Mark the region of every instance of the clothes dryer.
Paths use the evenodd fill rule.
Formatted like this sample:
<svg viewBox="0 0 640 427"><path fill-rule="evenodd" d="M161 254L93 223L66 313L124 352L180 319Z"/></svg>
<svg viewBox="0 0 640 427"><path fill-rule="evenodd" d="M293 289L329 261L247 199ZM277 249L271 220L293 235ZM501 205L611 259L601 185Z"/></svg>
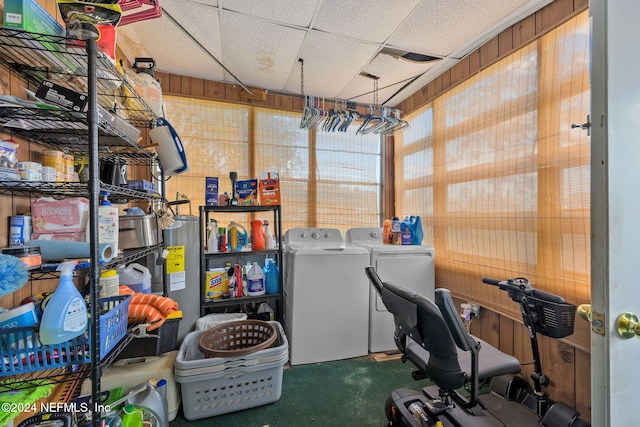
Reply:
<svg viewBox="0 0 640 427"><path fill-rule="evenodd" d="M338 360L366 355L368 347L368 312L369 282L364 272L370 258L368 250L357 246L346 246L340 230L325 228L295 228L287 231L284 237L284 273L283 277L284 323L285 332L289 342L290 363L294 365Z"/></svg>
<svg viewBox="0 0 640 427"><path fill-rule="evenodd" d="M346 234L346 244L366 248L370 255L370 264L384 281L396 284L420 294L432 300L434 299L435 280L434 273L434 248L430 245L394 245L382 243L382 228L353 228L348 230ZM397 349L393 338L394 328L394 318L387 310L374 287L369 285L369 325L368 348L370 352L383 352Z"/></svg>

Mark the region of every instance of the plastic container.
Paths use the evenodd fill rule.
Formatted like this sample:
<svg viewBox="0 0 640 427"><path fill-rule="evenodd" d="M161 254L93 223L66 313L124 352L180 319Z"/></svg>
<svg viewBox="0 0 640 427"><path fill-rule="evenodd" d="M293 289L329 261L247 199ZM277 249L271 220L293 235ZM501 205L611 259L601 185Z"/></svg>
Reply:
<svg viewBox="0 0 640 427"><path fill-rule="evenodd" d="M155 79L153 71L156 65L154 58L135 58L133 66L137 74L128 74L134 89L142 98L158 117L163 117L162 89L159 81Z"/></svg>
<svg viewBox="0 0 640 427"><path fill-rule="evenodd" d="M151 419L155 418L155 424L152 420L151 425L159 427L169 427L169 421L168 406L165 402L165 400L152 384L147 383L143 385L144 390L134 395L127 399L127 403L143 409L151 415Z"/></svg>
<svg viewBox="0 0 640 427"><path fill-rule="evenodd" d="M29 302L29 303L21 305L6 311L0 313L0 330L19 328L37 325L39 319L36 312L35 306L33 302ZM14 346L16 338L15 335L6 335L8 336L3 336L1 342L3 346ZM27 339L32 336L29 332Z"/></svg>
<svg viewBox="0 0 640 427"><path fill-rule="evenodd" d="M87 310L85 302L82 296L77 289L73 281L73 273L77 260L61 263L57 270L61 271L60 281L58 286L48 302L42 316L40 330L40 341L44 344L58 344L72 339L81 335L85 332L88 321Z"/></svg>
<svg viewBox="0 0 640 427"><path fill-rule="evenodd" d="M237 252L241 251L243 247L247 244L247 232L245 228L240 224L235 222L231 222L227 228L227 240L228 248L230 252Z"/></svg>
<svg viewBox="0 0 640 427"><path fill-rule="evenodd" d="M178 351L176 350L157 356L138 357L118 360L103 370L100 381L101 390L105 391L120 387L122 395L126 395L131 390L137 386L153 379L164 379L168 382L165 387L167 396L168 420L173 422L180 408L181 398L180 389L176 383L174 373L175 362ZM81 387L81 394L90 394L92 389L92 383L90 379L85 379Z"/></svg>
<svg viewBox="0 0 640 427"><path fill-rule="evenodd" d="M215 253L219 252L218 231L217 221L215 219L211 219L207 227L207 253Z"/></svg>
<svg viewBox="0 0 640 427"><path fill-rule="evenodd" d="M390 228L391 236L390 243L393 244L401 245L402 241L401 240L401 223L398 217L393 217L391 221L391 230ZM383 233L384 235L384 230Z"/></svg>
<svg viewBox="0 0 640 427"><path fill-rule="evenodd" d="M109 193L101 190L100 195L102 199L98 208L98 215L97 219L98 223L98 241L101 243L107 243L112 245L114 252L117 257L118 251L119 223L119 211L117 207L111 205L110 201L108 199ZM90 236L90 221L87 221L87 227L86 234L88 240Z"/></svg>
<svg viewBox="0 0 640 427"><path fill-rule="evenodd" d="M268 322L274 324L278 332L278 336L273 346L244 356L207 358L200 352L198 345L200 338L206 331L192 332L186 335L178 353L175 366L175 379L181 386L183 416L190 421L246 409L275 402L281 397L283 368L288 360L288 342L281 325L277 322Z"/></svg>
<svg viewBox="0 0 640 427"><path fill-rule="evenodd" d="M30 215L26 215L9 216L9 247L22 247L27 241L31 240L32 226L32 220Z"/></svg>
<svg viewBox="0 0 640 427"><path fill-rule="evenodd" d="M263 231L265 246L266 249L272 249L276 248L275 238L274 237L271 231L269 221L264 219L263 224Z"/></svg>
<svg viewBox="0 0 640 427"><path fill-rule="evenodd" d="M19 247L3 248L2 251L3 254L10 255L14 256L20 259L26 266L28 270L36 269L40 267L42 263L42 259L41 250L40 246L21 246Z"/></svg>
<svg viewBox="0 0 640 427"><path fill-rule="evenodd" d="M382 242L385 244L389 244L391 243L392 231L391 233L392 224L392 220L388 219L384 219L383 225Z"/></svg>
<svg viewBox="0 0 640 427"><path fill-rule="evenodd" d="M266 281L265 289L267 294L274 294L279 292L279 269L277 265L273 259L267 258L265 261L265 265L263 271L265 275Z"/></svg>
<svg viewBox="0 0 640 427"><path fill-rule="evenodd" d="M119 284L129 286L134 292L147 294L151 293L151 274L148 268L137 263L131 263L125 267L123 266L118 267L116 271L119 277Z"/></svg>
<svg viewBox="0 0 640 427"><path fill-rule="evenodd" d="M105 298L119 295L119 276L116 270L107 270L102 272L99 279L100 290L99 294L100 298Z"/></svg>
<svg viewBox="0 0 640 427"><path fill-rule="evenodd" d="M256 263L258 262L253 262L252 266L247 273L247 295L252 296L259 296L265 294L266 289L265 285L266 279L263 269Z"/></svg>
<svg viewBox="0 0 640 427"><path fill-rule="evenodd" d="M87 334L82 334L70 340L59 344L45 345L39 340L31 340L30 337L37 332L37 326L2 330L0 334L1 340L13 340L15 346L0 346L0 360L10 360L14 363L0 364L0 376L19 374L60 367L91 363L90 338ZM101 360L117 345L127 332L128 310L131 296L122 296L100 299L100 317L99 321L100 331L100 356ZM86 351L78 351L78 349L86 349Z"/></svg>
<svg viewBox="0 0 640 427"><path fill-rule="evenodd" d="M252 250L265 250L265 238L263 228L263 224L261 220L251 220L252 246Z"/></svg>
<svg viewBox="0 0 640 427"><path fill-rule="evenodd" d="M141 410L133 405L129 404L123 408L122 413L122 427L143 427L143 415Z"/></svg>
<svg viewBox="0 0 640 427"><path fill-rule="evenodd" d="M401 241L401 245L411 245L413 237L413 231L411 223L407 216L400 225Z"/></svg>

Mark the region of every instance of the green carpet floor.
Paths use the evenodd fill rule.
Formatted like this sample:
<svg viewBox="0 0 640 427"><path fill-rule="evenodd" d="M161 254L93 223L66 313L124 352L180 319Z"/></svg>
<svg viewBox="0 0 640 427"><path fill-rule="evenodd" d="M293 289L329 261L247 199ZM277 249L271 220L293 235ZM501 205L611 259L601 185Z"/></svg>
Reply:
<svg viewBox="0 0 640 427"><path fill-rule="evenodd" d="M209 426L240 427L301 427L312 426L335 427L381 427L387 425L384 413L384 403L391 391L399 387L407 387L419 390L426 382L415 383L410 376L414 366L409 363L404 364L399 360L376 362L370 356L346 360L307 365L287 366L283 372L281 399L273 403L232 413L191 421L185 419L181 409L174 421L170 423L170 427L202 427Z"/></svg>

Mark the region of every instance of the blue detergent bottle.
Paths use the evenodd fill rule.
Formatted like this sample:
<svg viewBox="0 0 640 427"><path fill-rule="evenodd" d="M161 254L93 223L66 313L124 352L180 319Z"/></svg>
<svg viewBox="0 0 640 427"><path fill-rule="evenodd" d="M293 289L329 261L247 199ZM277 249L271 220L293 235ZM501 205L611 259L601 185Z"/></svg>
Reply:
<svg viewBox="0 0 640 427"><path fill-rule="evenodd" d="M263 269L266 279L266 294L274 294L279 292L279 269L277 265L273 259L267 258L265 261L265 265Z"/></svg>
<svg viewBox="0 0 640 427"><path fill-rule="evenodd" d="M59 344L70 340L81 335L85 332L88 322L87 310L85 301L73 282L73 273L78 260L61 263L57 270L61 272L59 285L52 295L43 312L40 325L39 333L41 343L46 345Z"/></svg>
<svg viewBox="0 0 640 427"><path fill-rule="evenodd" d="M410 221L408 217L406 217L403 221L400 226L401 234L401 244L404 245L411 245L412 243L412 235L413 237L412 227Z"/></svg>

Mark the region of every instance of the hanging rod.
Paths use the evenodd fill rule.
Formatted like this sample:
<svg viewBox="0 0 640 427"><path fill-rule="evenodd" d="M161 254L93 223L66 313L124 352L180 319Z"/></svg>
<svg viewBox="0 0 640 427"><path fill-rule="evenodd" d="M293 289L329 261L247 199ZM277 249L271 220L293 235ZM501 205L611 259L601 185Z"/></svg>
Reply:
<svg viewBox="0 0 640 427"><path fill-rule="evenodd" d="M324 100L324 102L331 104L332 103L338 103L355 105L358 109L359 108L369 109L372 104L366 103L368 104L336 98L325 98L317 96L305 95L300 94L291 92L281 91L267 89L265 92L274 95L282 96L286 96L303 100L308 97L313 97L317 99Z"/></svg>

